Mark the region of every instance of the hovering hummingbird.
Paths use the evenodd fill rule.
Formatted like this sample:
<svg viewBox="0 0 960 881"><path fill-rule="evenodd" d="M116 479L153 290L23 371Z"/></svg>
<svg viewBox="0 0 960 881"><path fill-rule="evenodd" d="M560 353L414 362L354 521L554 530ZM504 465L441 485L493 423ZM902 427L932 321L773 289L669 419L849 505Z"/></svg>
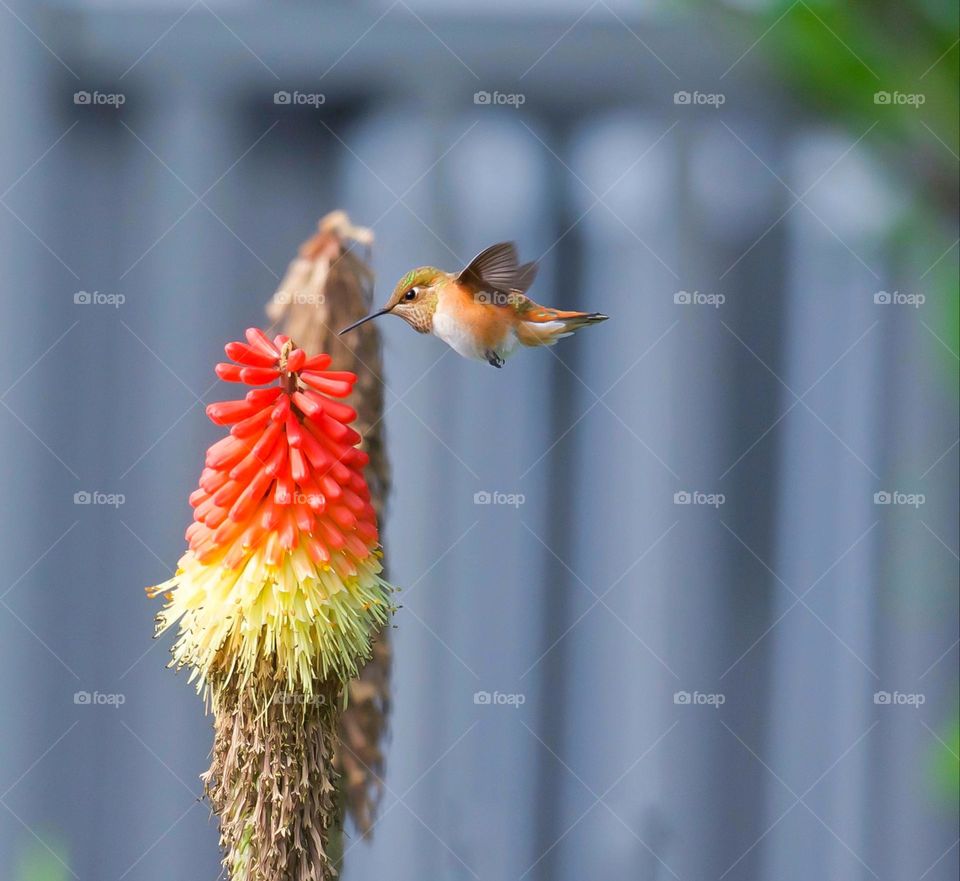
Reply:
<svg viewBox="0 0 960 881"><path fill-rule="evenodd" d="M534 281L537 269L535 262L519 265L514 243L504 242L489 247L476 256L465 269L456 274L427 266L412 270L401 279L384 307L341 330L340 335L378 316L391 313L403 318L415 331L437 336L463 357L486 361L499 369L519 344L528 347L547 346L585 326L606 320L608 316L597 312L562 311L538 305L524 294Z"/></svg>

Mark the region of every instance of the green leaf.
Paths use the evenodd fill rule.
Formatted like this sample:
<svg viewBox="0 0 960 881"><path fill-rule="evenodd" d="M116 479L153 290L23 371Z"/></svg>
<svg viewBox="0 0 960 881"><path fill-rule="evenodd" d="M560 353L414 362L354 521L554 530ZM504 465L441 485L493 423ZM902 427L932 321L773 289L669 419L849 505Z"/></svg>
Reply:
<svg viewBox="0 0 960 881"><path fill-rule="evenodd" d="M14 877L16 881L67 881L69 873L65 847L56 842L42 842L38 841L30 843L19 862L17 871Z"/></svg>

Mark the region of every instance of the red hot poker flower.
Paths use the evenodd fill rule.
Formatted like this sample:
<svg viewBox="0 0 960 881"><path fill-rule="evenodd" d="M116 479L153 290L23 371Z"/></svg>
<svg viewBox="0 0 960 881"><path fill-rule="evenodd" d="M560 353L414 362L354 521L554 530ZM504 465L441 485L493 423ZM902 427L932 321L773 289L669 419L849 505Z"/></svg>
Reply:
<svg viewBox="0 0 960 881"><path fill-rule="evenodd" d="M208 405L207 414L214 423L230 427L230 434L209 448L197 490L190 497L195 519L185 534L189 547L173 579L151 590L167 592L169 604L159 616L160 631L180 619L179 639L173 650L176 665L192 665L206 682L216 670L249 676L266 657L273 656L281 674L309 691L311 681L334 670L343 680L353 675L360 660L368 654L370 632L386 620L390 587L381 579L376 518L362 473L369 457L355 446L361 438L349 425L356 417L355 411L338 399L349 395L356 379L354 373L328 370L332 358L324 353L310 357L282 334L271 341L261 330L250 328L244 342L231 342L224 348L232 363L218 363L215 373L225 381L257 386L240 399Z"/></svg>

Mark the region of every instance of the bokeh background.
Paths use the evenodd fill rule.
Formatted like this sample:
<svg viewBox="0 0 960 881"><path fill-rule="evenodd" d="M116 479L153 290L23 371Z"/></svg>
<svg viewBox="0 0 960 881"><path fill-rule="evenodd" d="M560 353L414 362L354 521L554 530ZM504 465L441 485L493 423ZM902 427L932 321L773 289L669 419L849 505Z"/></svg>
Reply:
<svg viewBox="0 0 960 881"><path fill-rule="evenodd" d="M4 339L0 349L4 573L0 590L0 877L14 881L214 879L219 871L216 828L199 796L211 726L187 681L164 668L169 638L151 643L153 607L141 589L168 576L181 551L202 450L218 435L202 408L228 391L212 381L222 345L256 323L296 247L337 206L374 231L378 302L407 268L430 262L454 270L489 243L510 238L543 266L533 296L551 305L605 311L613 320L547 351L521 353L502 371L465 361L394 319L384 319L388 436L396 483L385 528L392 577L406 588L395 622L395 693L384 796L372 842L347 841L346 881L365 879L730 879L945 879L957 877L958 658L957 7L949 2L748 2L701 4L406 0L354 3L0 0L0 259ZM475 504L480 492L511 495L515 504Z"/></svg>

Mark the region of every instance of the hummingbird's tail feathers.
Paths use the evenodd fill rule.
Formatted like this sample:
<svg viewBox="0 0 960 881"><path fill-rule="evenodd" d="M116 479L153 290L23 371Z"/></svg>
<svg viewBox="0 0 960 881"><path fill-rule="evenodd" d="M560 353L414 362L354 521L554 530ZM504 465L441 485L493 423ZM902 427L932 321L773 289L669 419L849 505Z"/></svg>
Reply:
<svg viewBox="0 0 960 881"><path fill-rule="evenodd" d="M524 316L524 320L518 322L516 331L518 340L525 346L547 346L555 344L558 340L571 335L581 328L607 320L608 316L598 312L581 312L556 310L544 307L537 307L528 311Z"/></svg>

